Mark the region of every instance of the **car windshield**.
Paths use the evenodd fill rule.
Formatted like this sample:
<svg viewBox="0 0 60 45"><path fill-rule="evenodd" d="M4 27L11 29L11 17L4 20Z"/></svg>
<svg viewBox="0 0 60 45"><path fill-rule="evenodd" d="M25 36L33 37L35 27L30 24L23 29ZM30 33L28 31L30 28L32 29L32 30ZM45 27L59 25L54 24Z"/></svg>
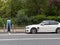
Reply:
<svg viewBox="0 0 60 45"><path fill-rule="evenodd" d="M40 23L38 24L44 24L48 22L45 21L43 21Z"/></svg>

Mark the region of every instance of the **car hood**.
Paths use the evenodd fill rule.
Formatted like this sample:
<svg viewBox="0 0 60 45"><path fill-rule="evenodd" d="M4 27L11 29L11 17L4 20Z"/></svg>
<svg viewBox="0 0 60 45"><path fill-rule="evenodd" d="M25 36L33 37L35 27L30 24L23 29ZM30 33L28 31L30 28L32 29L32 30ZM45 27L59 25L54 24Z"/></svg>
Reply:
<svg viewBox="0 0 60 45"><path fill-rule="evenodd" d="M37 24L35 25L29 25L25 27L36 27L40 25Z"/></svg>

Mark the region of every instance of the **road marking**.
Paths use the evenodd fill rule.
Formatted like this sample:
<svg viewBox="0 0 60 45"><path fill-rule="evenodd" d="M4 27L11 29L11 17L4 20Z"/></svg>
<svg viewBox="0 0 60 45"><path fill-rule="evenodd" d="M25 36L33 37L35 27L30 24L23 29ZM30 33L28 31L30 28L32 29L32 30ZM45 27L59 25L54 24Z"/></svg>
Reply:
<svg viewBox="0 0 60 45"><path fill-rule="evenodd" d="M60 35L60 34L10 34L13 35Z"/></svg>
<svg viewBox="0 0 60 45"><path fill-rule="evenodd" d="M60 34L30 34L20 33L16 34L15 32L15 34L9 33L5 34L0 34L0 36L4 36L13 35L14 36L19 35L24 36L22 35L29 36L37 36L35 35L40 36L56 36L54 35L59 36L60 36Z"/></svg>
<svg viewBox="0 0 60 45"><path fill-rule="evenodd" d="M7 33L10 35L11 35L11 33Z"/></svg>
<svg viewBox="0 0 60 45"><path fill-rule="evenodd" d="M0 39L0 41L13 41L18 40L16 41L21 40L60 40L60 38L20 38L18 39Z"/></svg>
<svg viewBox="0 0 60 45"><path fill-rule="evenodd" d="M12 33L14 34L10 33L12 35L38 35L36 36L41 35L60 35L60 34L32 34L20 33L14 33L16 34Z"/></svg>

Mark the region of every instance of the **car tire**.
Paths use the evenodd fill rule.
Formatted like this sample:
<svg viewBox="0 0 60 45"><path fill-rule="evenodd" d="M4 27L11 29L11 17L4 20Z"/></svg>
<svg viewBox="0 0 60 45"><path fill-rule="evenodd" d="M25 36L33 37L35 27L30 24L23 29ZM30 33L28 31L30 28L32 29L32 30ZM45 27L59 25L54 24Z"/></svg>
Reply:
<svg viewBox="0 0 60 45"><path fill-rule="evenodd" d="M31 33L34 34L38 33L37 32L37 31L34 27L32 30L31 28Z"/></svg>
<svg viewBox="0 0 60 45"><path fill-rule="evenodd" d="M56 32L59 34L60 34L60 27L59 30L58 28Z"/></svg>

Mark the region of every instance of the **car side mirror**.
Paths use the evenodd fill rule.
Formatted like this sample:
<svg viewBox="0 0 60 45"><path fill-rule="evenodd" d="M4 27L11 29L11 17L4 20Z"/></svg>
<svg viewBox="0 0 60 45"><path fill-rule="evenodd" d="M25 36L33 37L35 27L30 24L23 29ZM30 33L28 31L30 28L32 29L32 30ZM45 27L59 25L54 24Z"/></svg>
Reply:
<svg viewBox="0 0 60 45"><path fill-rule="evenodd" d="M41 24L41 26L44 26L44 24Z"/></svg>

